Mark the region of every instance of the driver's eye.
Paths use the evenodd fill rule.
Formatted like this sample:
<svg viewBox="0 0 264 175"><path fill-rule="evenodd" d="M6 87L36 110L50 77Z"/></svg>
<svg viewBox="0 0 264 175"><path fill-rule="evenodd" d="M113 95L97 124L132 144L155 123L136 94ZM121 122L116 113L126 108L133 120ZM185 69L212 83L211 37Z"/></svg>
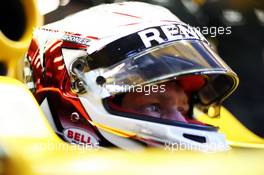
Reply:
<svg viewBox="0 0 264 175"><path fill-rule="evenodd" d="M153 103L155 104L152 104L145 106L145 110L148 112L152 112L161 113L161 108L159 104Z"/></svg>

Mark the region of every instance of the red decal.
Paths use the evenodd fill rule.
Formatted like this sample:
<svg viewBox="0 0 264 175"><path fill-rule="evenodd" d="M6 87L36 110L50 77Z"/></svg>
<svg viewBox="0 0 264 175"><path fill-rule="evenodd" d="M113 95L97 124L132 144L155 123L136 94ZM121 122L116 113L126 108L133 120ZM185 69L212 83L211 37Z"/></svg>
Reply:
<svg viewBox="0 0 264 175"><path fill-rule="evenodd" d="M69 130L68 131L67 137L69 138L73 138L73 131Z"/></svg>
<svg viewBox="0 0 264 175"><path fill-rule="evenodd" d="M80 136L82 136L78 133L75 133L74 140L79 142L80 140Z"/></svg>
<svg viewBox="0 0 264 175"><path fill-rule="evenodd" d="M113 13L126 16L136 18L141 19L141 17L136 16L124 13L117 12L113 12Z"/></svg>

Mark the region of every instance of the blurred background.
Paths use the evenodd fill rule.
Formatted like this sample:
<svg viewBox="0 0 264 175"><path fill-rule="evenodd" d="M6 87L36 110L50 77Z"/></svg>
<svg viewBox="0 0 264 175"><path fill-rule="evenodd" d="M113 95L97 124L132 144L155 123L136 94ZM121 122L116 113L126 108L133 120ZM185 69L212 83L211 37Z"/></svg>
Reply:
<svg viewBox="0 0 264 175"><path fill-rule="evenodd" d="M211 32L207 31L202 32L213 44L216 48L219 54L238 75L240 78L240 85L236 92L229 98L225 101L224 105L249 129L259 136L264 137L264 0L170 0L143 0L146 2L163 6L169 9L183 21L193 26L203 29L206 27L213 30ZM88 8L102 3L123 2L120 0L37 0L39 11L44 17L43 24L47 24L61 19L69 15ZM4 2L0 7L0 30L6 37L13 41L19 40L25 31L24 27L28 22L21 4L25 1L9 0ZM0 75L8 75L8 66L0 54ZM219 32L217 33L214 32L216 27L221 27L225 29L224 33ZM227 27L229 32L226 31Z"/></svg>

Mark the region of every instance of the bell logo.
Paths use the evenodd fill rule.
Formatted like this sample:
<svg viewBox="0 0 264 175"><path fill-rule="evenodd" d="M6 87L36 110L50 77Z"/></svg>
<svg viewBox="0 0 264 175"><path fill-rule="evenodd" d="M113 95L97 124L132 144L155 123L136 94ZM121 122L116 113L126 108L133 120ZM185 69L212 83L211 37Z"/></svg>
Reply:
<svg viewBox="0 0 264 175"><path fill-rule="evenodd" d="M71 143L86 144L92 144L90 145L98 144L97 140L89 133L83 130L75 128L68 128L63 131L64 135L64 137L67 141Z"/></svg>
<svg viewBox="0 0 264 175"><path fill-rule="evenodd" d="M90 144L91 138L92 137L86 136L83 134L77 132L71 131L73 130L68 130L68 132L67 136L69 139L73 139L75 141L79 143L79 142L87 144Z"/></svg>

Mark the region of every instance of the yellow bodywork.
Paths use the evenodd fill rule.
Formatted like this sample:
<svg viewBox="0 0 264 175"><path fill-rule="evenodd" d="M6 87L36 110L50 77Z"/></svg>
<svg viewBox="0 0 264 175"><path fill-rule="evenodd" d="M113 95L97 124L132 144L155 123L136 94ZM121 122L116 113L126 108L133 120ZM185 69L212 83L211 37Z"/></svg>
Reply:
<svg viewBox="0 0 264 175"><path fill-rule="evenodd" d="M248 144L257 144L262 145L263 141L248 130L246 134L241 133L243 127L231 126L221 123L227 120L219 121L218 126L224 124L221 131L227 134L227 138L231 141L247 144L241 147L238 145L229 151L220 153L202 153L187 151L176 151L172 149L164 147L164 149L150 149L143 152L127 152L119 150L100 150L95 147L83 147L66 143L57 136L52 129L35 99L27 89L25 85L16 80L5 77L0 77L0 104L1 108L0 115L0 174L21 174L25 175L62 174L143 174L182 174L186 175L191 174L199 175L214 174L240 174L257 174L264 175L264 167L262 166L264 154L264 150L245 146ZM242 125L227 111L223 108L225 116L233 118L228 120L231 124ZM244 136L235 136L236 130L238 135Z"/></svg>
<svg viewBox="0 0 264 175"><path fill-rule="evenodd" d="M1 47L0 56L0 61L6 64L7 68L7 75L11 77L15 77L21 79L22 75L21 76L22 70L22 59L28 48L32 37L32 33L35 27L39 26L43 24L43 16L40 15L38 11L37 4L37 0L21 0L21 2L23 6L25 14L26 22L25 30L22 37L17 41L15 41L11 40L4 35L0 29L0 49Z"/></svg>
<svg viewBox="0 0 264 175"><path fill-rule="evenodd" d="M264 139L256 135L248 129L235 118L228 110L223 107L221 107L221 111L220 112L221 116L216 118L211 118L202 113L196 109L195 109L194 113L198 120L202 121L202 122L216 126L220 127L219 131L225 134L226 138L229 142L231 146L235 147L258 148L264 148Z"/></svg>
<svg viewBox="0 0 264 175"><path fill-rule="evenodd" d="M36 101L25 85L14 79L5 77L0 77L0 175L4 174L25 175L49 175L56 174L60 175L75 174L134 174L165 174L204 175L208 174L221 175L231 174L246 175L264 174L264 167L262 166L264 154L264 149L259 149L264 147L264 140L254 134L246 128L231 114L224 108L221 109L221 118L209 118L196 109L195 113L200 120L220 127L220 132L224 133L233 148L229 152L216 153L212 154L187 151L176 151L167 147L163 149L150 149L143 152L127 152L119 150L108 150L81 146L69 144L61 140L54 132ZM21 0L23 5L27 21L25 32L19 41L13 41L8 38L0 31L0 62L4 62L7 66L7 76L21 79L22 67L21 61L29 45L31 38L33 29L37 26L43 24L43 17L38 13L36 0Z"/></svg>

